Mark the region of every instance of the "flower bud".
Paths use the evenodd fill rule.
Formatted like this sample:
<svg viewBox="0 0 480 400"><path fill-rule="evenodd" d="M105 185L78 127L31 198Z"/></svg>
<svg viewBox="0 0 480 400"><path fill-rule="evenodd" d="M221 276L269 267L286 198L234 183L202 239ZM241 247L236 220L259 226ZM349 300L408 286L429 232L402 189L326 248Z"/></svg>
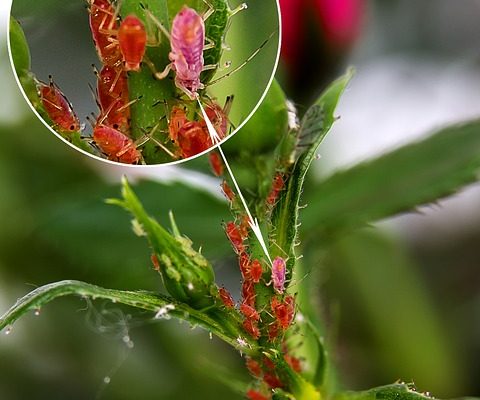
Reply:
<svg viewBox="0 0 480 400"><path fill-rule="evenodd" d="M192 248L192 242L180 234L171 213L170 217L173 234L168 231L146 213L142 205L124 178L122 192L123 200L109 200L108 202L123 207L135 217L133 225L136 233L147 237L153 251L156 267L161 275L165 287L171 296L177 300L185 303L196 309L201 309L213 305L217 296L217 291L213 268L206 258Z"/></svg>

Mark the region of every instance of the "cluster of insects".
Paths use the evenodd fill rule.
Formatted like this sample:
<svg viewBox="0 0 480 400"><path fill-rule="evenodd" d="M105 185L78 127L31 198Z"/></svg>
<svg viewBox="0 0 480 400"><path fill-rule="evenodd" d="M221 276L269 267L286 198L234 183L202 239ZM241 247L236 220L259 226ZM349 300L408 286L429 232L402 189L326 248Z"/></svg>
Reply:
<svg viewBox="0 0 480 400"><path fill-rule="evenodd" d="M204 0L206 10L200 12L185 5L174 15L169 29L145 6L141 4L143 11L141 16L131 13L122 18L120 14L121 4L112 0L88 0L89 23L94 45L101 65L98 69L94 66L97 87L92 88L98 108L98 113L86 118L91 124L91 133L87 133L86 127L81 124L70 103L51 77L49 83L37 82L38 93L45 112L51 121L51 126L69 141L71 133L80 133L81 138L91 147L91 152L106 159L127 164L145 164L143 150L148 143L168 161L191 157L214 146L205 121L198 108L198 102L202 102L207 116L221 139L227 136L233 127L229 119L229 115L234 95L227 97L222 107L206 91L207 86L231 75L253 58L263 45L240 66L213 81L208 81L213 75L204 78L207 71L217 70L220 64L205 65L204 52L217 46L206 35L206 20L214 14L215 9L208 1ZM135 127L135 106L146 101L142 95L135 97L129 91L129 77L146 70L157 81L174 81L174 93L171 97L157 100L154 104L142 104L146 107L163 107L163 117L147 129L143 127L140 135ZM161 42L161 38L167 39L169 46L168 63L161 72L147 55L148 47L158 47ZM229 13L228 18L247 7L243 4ZM152 38L152 26L155 33Z"/></svg>
<svg viewBox="0 0 480 400"><path fill-rule="evenodd" d="M249 223L249 216L239 212L235 221L225 223L225 232L237 256L242 279L241 298L238 306L229 292L223 287L219 289L219 296L224 306L228 309L237 309L243 318L243 329L252 339L275 346L280 345L285 360L295 371L300 372L302 368L300 360L290 354L284 339L285 332L291 327L296 312L295 297L286 292L287 273L286 260L282 257L275 257L270 266L265 260L253 258L247 245L251 229ZM246 365L251 374L256 380L256 387L249 390L246 396L252 400L267 400L271 398L271 389L284 387L281 377L277 372L274 363L265 356L261 359L247 358ZM270 191L265 200L267 207L273 206L284 187L285 181L283 174L277 173L273 180ZM222 176L224 171L222 161L217 152L211 152L210 157L210 163L212 170L216 176ZM236 208L236 196L225 179L222 183L222 189L232 208ZM271 286L273 290L262 300L258 299L259 287ZM265 297L264 289L261 296Z"/></svg>

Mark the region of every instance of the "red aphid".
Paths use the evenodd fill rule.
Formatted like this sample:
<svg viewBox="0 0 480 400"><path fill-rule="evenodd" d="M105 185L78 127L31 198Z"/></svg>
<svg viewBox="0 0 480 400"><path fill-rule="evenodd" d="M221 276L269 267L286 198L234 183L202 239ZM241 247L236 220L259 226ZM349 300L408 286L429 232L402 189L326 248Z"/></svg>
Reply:
<svg viewBox="0 0 480 400"><path fill-rule="evenodd" d="M141 154L136 147L134 142L127 136L123 133L116 129L101 124L96 126L95 127L93 133L93 140L103 153L106 154L109 160L115 161L127 164L137 164L141 159Z"/></svg>
<svg viewBox="0 0 480 400"><path fill-rule="evenodd" d="M249 256L246 252L242 252L239 256L239 267L243 278L246 279L250 279L250 260Z"/></svg>
<svg viewBox="0 0 480 400"><path fill-rule="evenodd" d="M98 55L103 64L111 66L119 66L122 58L118 44L115 39L115 33L118 29L118 23L115 10L109 0L90 0L89 17L90 28Z"/></svg>
<svg viewBox="0 0 480 400"><path fill-rule="evenodd" d="M279 194L283 188L285 182L284 181L283 175L281 173L277 173L273 181L271 190L266 200L269 205L274 205L277 200Z"/></svg>
<svg viewBox="0 0 480 400"><path fill-rule="evenodd" d="M271 342L275 340L278 337L280 329L278 322L275 321L275 322L270 325L268 331L268 340Z"/></svg>
<svg viewBox="0 0 480 400"><path fill-rule="evenodd" d="M295 372L300 373L302 370L301 362L300 359L297 358L288 354L285 354L284 357L285 360L289 365Z"/></svg>
<svg viewBox="0 0 480 400"><path fill-rule="evenodd" d="M124 63L124 67L126 71L139 71L141 62L142 62L146 49L147 35L144 25L139 18L134 15L128 15L121 23L118 32L118 40L120 51L121 51Z"/></svg>
<svg viewBox="0 0 480 400"><path fill-rule="evenodd" d="M233 308L235 305L235 303L231 295L228 291L228 290L223 287L221 288L219 288L219 295L221 300L225 306L225 307L229 308Z"/></svg>
<svg viewBox="0 0 480 400"><path fill-rule="evenodd" d="M245 317L246 318L256 322L260 320L260 316L256 309L255 308L245 303L242 303L240 307L240 311Z"/></svg>
<svg viewBox="0 0 480 400"><path fill-rule="evenodd" d="M250 281L247 280L243 282L242 287L242 295L243 303L247 304L252 307L255 307L255 299L256 295L255 290L254 283Z"/></svg>
<svg viewBox="0 0 480 400"><path fill-rule="evenodd" d="M270 400L271 398L271 396L269 395L265 395L260 392L259 392L255 390L251 389L249 390L248 390L247 394L246 394L249 400Z"/></svg>
<svg viewBox="0 0 480 400"><path fill-rule="evenodd" d="M126 73L121 69L108 66L104 66L98 75L97 84L98 101L101 112L100 120L104 117L103 124L122 131L129 130L130 115L129 98L127 79Z"/></svg>
<svg viewBox="0 0 480 400"><path fill-rule="evenodd" d="M243 238L246 239L247 239L249 235L250 225L250 218L249 216L245 214L242 218L239 226L240 232Z"/></svg>
<svg viewBox="0 0 480 400"><path fill-rule="evenodd" d="M222 189L223 192L226 198L231 202L235 199L235 195L233 191L226 181L224 180L221 185ZM241 232L240 233L241 235Z"/></svg>
<svg viewBox="0 0 480 400"><path fill-rule="evenodd" d="M217 176L219 176L223 175L224 171L224 166L222 161L221 158L218 153L214 151L209 154L209 157L210 165L214 174Z"/></svg>
<svg viewBox="0 0 480 400"><path fill-rule="evenodd" d="M239 254L241 254L245 249L241 235L238 228L235 224L234 222L228 222L226 225L225 229L227 236L229 239L235 251Z"/></svg>
<svg viewBox="0 0 480 400"><path fill-rule="evenodd" d="M256 283L260 282L261 278L262 278L263 272L262 266L259 260L255 259L251 262L249 274L250 272L250 277L254 283Z"/></svg>
<svg viewBox="0 0 480 400"><path fill-rule="evenodd" d="M212 102L208 104L205 110L208 118L214 127L219 137L222 139L226 136L227 131L229 122L228 115L230 109L232 97L231 96L226 99L225 107L222 109L219 105L212 101ZM205 120L204 123L206 129L207 129Z"/></svg>
<svg viewBox="0 0 480 400"><path fill-rule="evenodd" d="M186 113L185 109L174 105L170 113L169 124L169 136L172 141L177 142L178 138L178 132L185 124L189 122Z"/></svg>
<svg viewBox="0 0 480 400"><path fill-rule="evenodd" d="M50 83L46 84L42 82L38 82L39 93L40 99L45 110L55 126L56 129L62 132L73 132L80 131L80 122L67 98L53 81L51 76L50 79Z"/></svg>
<svg viewBox="0 0 480 400"><path fill-rule="evenodd" d="M190 121L186 123L179 129L178 134L177 141L182 153L183 158L187 158L193 156L209 149L213 144L208 131L200 121Z"/></svg>
<svg viewBox="0 0 480 400"><path fill-rule="evenodd" d="M259 377L262 375L262 370L260 364L255 360L251 358L247 358L246 361L246 366L252 376Z"/></svg>
<svg viewBox="0 0 480 400"><path fill-rule="evenodd" d="M272 389L281 388L284 386L284 385L278 376L273 373L266 373L263 378L264 382L268 384Z"/></svg>
<svg viewBox="0 0 480 400"><path fill-rule="evenodd" d="M253 321L249 319L248 319L243 322L243 327L246 332L256 340L260 337L261 334L259 329L256 323Z"/></svg>
<svg viewBox="0 0 480 400"><path fill-rule="evenodd" d="M151 257L150 257L155 270L158 271L160 271L160 264L157 255L155 253L151 254Z"/></svg>

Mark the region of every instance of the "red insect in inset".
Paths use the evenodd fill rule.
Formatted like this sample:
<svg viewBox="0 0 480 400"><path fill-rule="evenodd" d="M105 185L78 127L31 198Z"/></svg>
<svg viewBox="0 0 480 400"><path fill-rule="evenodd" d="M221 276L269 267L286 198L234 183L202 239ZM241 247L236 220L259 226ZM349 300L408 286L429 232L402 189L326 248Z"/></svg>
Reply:
<svg viewBox="0 0 480 400"><path fill-rule="evenodd" d="M214 151L209 154L209 160L211 168L213 172L217 177L223 175L224 171L224 166L222 161L221 158L217 152Z"/></svg>
<svg viewBox="0 0 480 400"><path fill-rule="evenodd" d="M127 71L139 71L146 49L147 39L147 35L145 27L141 20L134 15L128 15L119 25L118 20L118 12L108 0L91 0L90 7L90 27L98 55L103 64L120 68L123 60L123 68Z"/></svg>
<svg viewBox="0 0 480 400"><path fill-rule="evenodd" d="M185 109L177 106L174 106L171 111L170 114L168 126L170 139L174 142L177 142L178 138L178 133L183 126L189 122L186 113Z"/></svg>
<svg viewBox="0 0 480 400"><path fill-rule="evenodd" d="M147 39L147 35L145 27L139 18L134 15L128 15L121 23L118 32L118 41L124 64L125 71L139 71L146 49Z"/></svg>
<svg viewBox="0 0 480 400"><path fill-rule="evenodd" d="M263 274L263 271L262 266L259 260L255 259L256 260L253 260L250 266L250 276L253 282L255 283L259 283Z"/></svg>
<svg viewBox="0 0 480 400"><path fill-rule="evenodd" d="M39 97L46 112L52 121L56 129L62 132L76 132L80 131L80 122L74 111L72 106L66 97L54 82L51 76L49 76L49 85L42 82L38 82Z"/></svg>
<svg viewBox="0 0 480 400"><path fill-rule="evenodd" d="M246 332L256 340L260 337L261 334L259 329L257 325L253 320L248 319L243 322L243 327Z"/></svg>
<svg viewBox="0 0 480 400"><path fill-rule="evenodd" d="M271 398L271 396L269 395L265 395L258 391L251 389L250 389L246 394L249 400L270 400Z"/></svg>
<svg viewBox="0 0 480 400"><path fill-rule="evenodd" d="M246 360L246 366L249 371L252 375L256 377L260 377L262 374L262 370L260 365L257 361L253 359L248 357Z"/></svg>
<svg viewBox="0 0 480 400"><path fill-rule="evenodd" d="M118 44L115 39L115 34L118 29L117 13L113 6L109 0L90 0L89 17L90 28L96 49L99 57L103 64L110 66L119 66L122 58Z"/></svg>
<svg viewBox="0 0 480 400"><path fill-rule="evenodd" d="M202 118L197 121L188 119L186 109L181 107L176 106L171 109L168 127L170 139L178 145L182 157L187 158L202 152L210 148L213 144L206 123ZM223 109L214 102L210 102L206 108L206 114L214 126L220 138L225 137L228 127L228 114L233 97L229 96L226 101L225 105Z"/></svg>
<svg viewBox="0 0 480 400"><path fill-rule="evenodd" d="M283 174L279 173L277 173L274 178L272 185L271 191L267 197L267 204L272 205L277 201L279 194L283 188L285 183L283 176Z"/></svg>
<svg viewBox="0 0 480 400"><path fill-rule="evenodd" d="M255 307L255 300L256 296L255 289L253 282L249 281L244 281L242 285L242 298L244 303L247 304L252 307Z"/></svg>
<svg viewBox="0 0 480 400"><path fill-rule="evenodd" d="M182 154L182 157L187 158L195 155L209 149L213 144L210 135L201 122L197 121L190 121L183 125L178 132L177 142Z"/></svg>
<svg viewBox="0 0 480 400"><path fill-rule="evenodd" d="M260 316L256 309L251 306L245 303L242 303L240 307L240 311L245 317L246 318L256 322L260 320Z"/></svg>
<svg viewBox="0 0 480 400"><path fill-rule="evenodd" d="M231 188L225 180L223 180L221 186L222 190L226 198L232 203L235 198L235 194ZM241 232L240 233L241 235Z"/></svg>
<svg viewBox="0 0 480 400"><path fill-rule="evenodd" d="M225 307L229 308L233 308L235 305L235 303L231 295L228 291L228 290L223 287L221 288L219 288L219 295L221 300L225 306Z"/></svg>
<svg viewBox="0 0 480 400"><path fill-rule="evenodd" d="M93 140L103 153L107 155L108 159L114 161L127 164L138 164L141 159L141 154L136 145L129 137L120 131L111 127L101 124L94 127L93 136Z"/></svg>
<svg viewBox="0 0 480 400"><path fill-rule="evenodd" d="M97 90L98 102L101 112L100 118L105 117L103 124L125 132L129 129L130 117L130 105L127 78L126 74L123 70L109 66L104 66L101 71L97 75Z"/></svg>
<svg viewBox="0 0 480 400"><path fill-rule="evenodd" d="M270 400L271 398L271 396L269 395L265 395L258 391L251 389L249 389L246 395L249 400Z"/></svg>
<svg viewBox="0 0 480 400"><path fill-rule="evenodd" d="M238 228L235 224L234 222L228 222L225 227L225 229L227 236L231 243L234 249L237 253L238 254L242 253L245 249L245 247L243 243L243 238L242 238Z"/></svg>

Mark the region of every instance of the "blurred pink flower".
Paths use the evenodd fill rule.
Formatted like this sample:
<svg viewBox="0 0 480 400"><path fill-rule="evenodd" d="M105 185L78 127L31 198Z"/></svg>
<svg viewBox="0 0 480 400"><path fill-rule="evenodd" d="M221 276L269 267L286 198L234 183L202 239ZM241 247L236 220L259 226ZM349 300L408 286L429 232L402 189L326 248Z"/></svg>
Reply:
<svg viewBox="0 0 480 400"><path fill-rule="evenodd" d="M301 99L314 94L318 89L335 75L345 56L360 35L366 8L367 0L279 0L282 18L283 35L282 40L282 57L285 69L286 88L289 95L297 99Z"/></svg>
<svg viewBox="0 0 480 400"><path fill-rule="evenodd" d="M328 44L341 49L350 47L355 41L359 35L364 12L365 0L311 0L313 4L314 9L318 16L324 32Z"/></svg>

